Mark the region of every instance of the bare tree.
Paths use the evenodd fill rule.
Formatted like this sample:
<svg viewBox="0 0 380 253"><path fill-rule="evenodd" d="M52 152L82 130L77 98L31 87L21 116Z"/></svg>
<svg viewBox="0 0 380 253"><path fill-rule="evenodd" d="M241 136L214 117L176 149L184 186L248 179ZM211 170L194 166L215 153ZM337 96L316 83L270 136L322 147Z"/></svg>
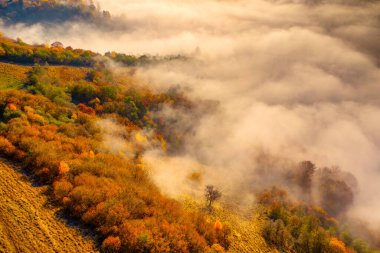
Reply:
<svg viewBox="0 0 380 253"><path fill-rule="evenodd" d="M211 185L207 185L205 189L205 197L207 202L207 206L210 210L212 207L213 202L221 198L222 195L220 191L215 188L215 187Z"/></svg>

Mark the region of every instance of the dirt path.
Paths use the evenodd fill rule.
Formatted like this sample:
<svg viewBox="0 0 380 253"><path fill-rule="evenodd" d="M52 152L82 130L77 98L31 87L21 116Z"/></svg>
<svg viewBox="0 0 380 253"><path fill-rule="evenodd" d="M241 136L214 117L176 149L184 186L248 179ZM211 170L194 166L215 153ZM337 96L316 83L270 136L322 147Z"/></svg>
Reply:
<svg viewBox="0 0 380 253"><path fill-rule="evenodd" d="M83 237L77 229L68 226L60 219L56 215L56 209L47 206L47 200L41 187L33 187L23 175L0 160L0 252L13 253L11 252L24 253L38 253L63 252L74 253L87 252L85 253L97 252L92 240Z"/></svg>

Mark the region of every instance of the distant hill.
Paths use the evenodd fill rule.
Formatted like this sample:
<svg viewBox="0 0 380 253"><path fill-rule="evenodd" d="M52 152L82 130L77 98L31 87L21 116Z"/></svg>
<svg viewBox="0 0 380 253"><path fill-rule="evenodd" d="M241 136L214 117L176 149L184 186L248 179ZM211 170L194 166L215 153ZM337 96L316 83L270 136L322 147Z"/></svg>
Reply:
<svg viewBox="0 0 380 253"><path fill-rule="evenodd" d="M102 11L93 4L88 4L84 2L76 0L70 1L53 1L49 0L45 1L35 0L0 0L0 16L6 24L20 23L31 24L37 23L54 24L69 21L83 21L106 25L111 17L110 13L107 11Z"/></svg>

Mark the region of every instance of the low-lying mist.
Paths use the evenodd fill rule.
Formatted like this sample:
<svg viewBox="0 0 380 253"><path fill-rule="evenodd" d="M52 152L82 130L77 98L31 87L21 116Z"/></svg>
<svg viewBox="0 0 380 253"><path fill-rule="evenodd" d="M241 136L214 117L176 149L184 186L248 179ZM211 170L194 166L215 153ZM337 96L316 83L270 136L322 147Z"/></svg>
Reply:
<svg viewBox="0 0 380 253"><path fill-rule="evenodd" d="M130 0L100 1L100 6L112 13L115 29L106 30L97 28L91 24L67 22L53 26L17 24L0 28L8 36L21 38L28 42L43 43L57 40L74 47L90 49L101 52L112 51L137 54L185 54L191 58L186 61L180 61L139 68L135 75L153 89L164 91L176 86L194 100L214 100L217 108L205 108L204 116L193 115L187 110L165 108L159 113L161 117L180 117L171 127L187 129L190 125L192 130L186 139L184 150L180 155L166 157L160 152L153 150L145 155L147 163L151 165L153 177L166 193L173 194L202 192L201 187L186 183L191 174L204 184L215 184L228 196L241 199L241 203L252 198L242 194L246 190L275 185L284 181L281 170L296 167L299 161L310 160L320 168L336 166L342 171L350 173L356 178L353 203L349 208L348 217L369 220L375 228L380 227L380 200L377 196L380 192L380 72L380 3L376 1L302 0L240 0L235 1L157 0L134 1ZM264 169L269 170L264 178L260 172Z"/></svg>

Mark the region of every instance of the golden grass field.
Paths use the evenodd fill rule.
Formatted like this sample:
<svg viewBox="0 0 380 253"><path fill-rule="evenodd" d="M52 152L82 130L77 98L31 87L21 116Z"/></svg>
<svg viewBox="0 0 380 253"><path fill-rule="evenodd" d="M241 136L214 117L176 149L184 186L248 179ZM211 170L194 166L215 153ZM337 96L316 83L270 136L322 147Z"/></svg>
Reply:
<svg viewBox="0 0 380 253"><path fill-rule="evenodd" d="M52 77L56 78L62 81L66 84L68 83L77 82L84 79L89 71L89 68L81 67L61 66L49 66L48 70L48 74Z"/></svg>
<svg viewBox="0 0 380 253"><path fill-rule="evenodd" d="M27 73L30 69L32 67L11 64L5 63L0 63L0 89L5 89L16 88L22 85L27 79Z"/></svg>
<svg viewBox="0 0 380 253"><path fill-rule="evenodd" d="M219 222L223 225L227 225L231 230L232 241L228 251L230 253L276 253L277 251L270 248L265 241L261 234L264 223L262 212L258 206L253 206L243 211L239 209L239 213L231 210L235 209L222 204L223 205L216 204L212 212L206 216L213 223ZM204 203L195 200L189 196L182 196L181 201L187 209L192 211L202 209L204 208Z"/></svg>
<svg viewBox="0 0 380 253"><path fill-rule="evenodd" d="M69 226L56 215L57 209L49 205L46 198L43 193L45 187L33 187L26 177L14 168L8 165L2 160L0 160L0 197L1 201L0 208L0 252L9 253L35 253L39 252L44 253L57 252L78 253L82 252L85 253L97 252L94 242L89 238L85 238L78 229Z"/></svg>
<svg viewBox="0 0 380 253"><path fill-rule="evenodd" d="M267 253L274 252L269 248L264 239L261 235L262 225L263 227L263 221L260 216L258 210L252 209L250 211L250 215L244 217L228 210L224 208L215 208L214 212L211 216L211 219L222 222L227 225L231 228L232 232L233 239L228 252L235 253Z"/></svg>
<svg viewBox="0 0 380 253"><path fill-rule="evenodd" d="M0 89L9 89L18 88L22 86L27 80L27 72L31 70L32 66L26 66L0 62ZM60 66L49 66L48 71L49 76L53 77L66 84L71 84L83 80L86 76L89 70L90 69L82 67Z"/></svg>

